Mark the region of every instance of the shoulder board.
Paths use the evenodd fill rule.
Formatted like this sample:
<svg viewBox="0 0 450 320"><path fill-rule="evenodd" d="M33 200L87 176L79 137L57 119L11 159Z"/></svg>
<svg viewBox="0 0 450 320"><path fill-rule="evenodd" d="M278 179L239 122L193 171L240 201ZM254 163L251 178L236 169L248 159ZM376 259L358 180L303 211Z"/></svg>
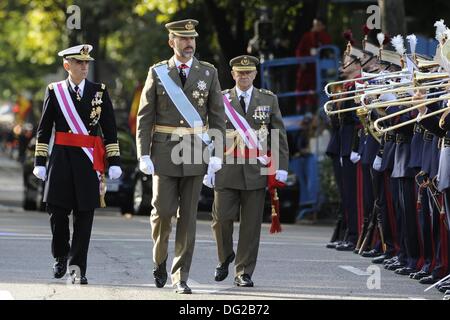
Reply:
<svg viewBox="0 0 450 320"><path fill-rule="evenodd" d="M211 63L203 61L199 61L200 64L213 68L215 68L214 65L211 64Z"/></svg>
<svg viewBox="0 0 450 320"><path fill-rule="evenodd" d="M274 93L269 90L265 89L259 89L258 88L259 92L270 95L275 95Z"/></svg>
<svg viewBox="0 0 450 320"><path fill-rule="evenodd" d="M101 89L104 90L106 89L106 85L103 83L101 83Z"/></svg>
<svg viewBox="0 0 450 320"><path fill-rule="evenodd" d="M48 89L51 90L55 89L53 88L53 84L52 83L48 85Z"/></svg>
<svg viewBox="0 0 450 320"><path fill-rule="evenodd" d="M226 94L230 92L232 90L230 89L226 89L222 91L222 94Z"/></svg>
<svg viewBox="0 0 450 320"><path fill-rule="evenodd" d="M152 67L155 67L161 65L169 63L168 62L168 60L164 60L162 61L161 61L153 65Z"/></svg>

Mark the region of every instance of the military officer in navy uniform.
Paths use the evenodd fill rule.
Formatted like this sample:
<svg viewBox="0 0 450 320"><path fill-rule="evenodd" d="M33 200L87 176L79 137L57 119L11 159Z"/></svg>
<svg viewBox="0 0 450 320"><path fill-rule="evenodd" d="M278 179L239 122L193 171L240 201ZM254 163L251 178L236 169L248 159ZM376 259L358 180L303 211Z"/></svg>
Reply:
<svg viewBox="0 0 450 320"><path fill-rule="evenodd" d="M87 284L86 272L88 251L95 208L100 207L101 201L100 192L105 193L102 182L106 155L109 166L108 174L111 179L118 179L122 172L120 166L120 155L113 107L104 84L94 83L87 79L90 61L94 60L89 54L92 49L91 45L78 45L62 51L57 54L63 58L63 66L70 76L64 81L50 84L47 88L44 99L42 116L37 131L34 174L45 182L44 200L47 204L52 234L52 253L56 261L53 267L54 278L61 278L66 274L68 262L72 271L73 281L82 284ZM69 216L73 212L73 236L70 244ZM53 127L55 128L54 143L52 150L48 152ZM100 128L103 136L99 133Z"/></svg>

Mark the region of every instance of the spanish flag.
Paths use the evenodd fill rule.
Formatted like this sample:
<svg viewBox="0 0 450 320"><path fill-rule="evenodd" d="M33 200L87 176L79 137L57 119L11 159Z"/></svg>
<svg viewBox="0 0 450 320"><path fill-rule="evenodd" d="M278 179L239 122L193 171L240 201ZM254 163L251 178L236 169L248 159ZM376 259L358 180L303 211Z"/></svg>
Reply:
<svg viewBox="0 0 450 320"><path fill-rule="evenodd" d="M129 114L128 123L132 134L135 135L136 133L137 114L139 106L140 101L141 93L143 89L143 85L139 84L135 90Z"/></svg>
<svg viewBox="0 0 450 320"><path fill-rule="evenodd" d="M32 105L31 101L27 99L21 95L20 94L17 98L16 103L13 108L13 111L16 115L16 122L20 124L25 122L27 116L31 110Z"/></svg>

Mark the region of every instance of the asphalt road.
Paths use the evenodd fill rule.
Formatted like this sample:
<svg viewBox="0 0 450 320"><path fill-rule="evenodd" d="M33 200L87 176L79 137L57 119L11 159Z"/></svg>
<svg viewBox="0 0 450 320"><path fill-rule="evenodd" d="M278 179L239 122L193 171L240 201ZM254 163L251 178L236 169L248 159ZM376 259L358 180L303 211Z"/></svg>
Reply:
<svg viewBox="0 0 450 320"><path fill-rule="evenodd" d="M50 251L51 237L47 213L21 210L22 193L21 168L17 163L0 155L0 299L91 299L198 300L321 299L442 299L443 295L434 289L424 293L425 286L404 276L398 275L370 263L370 259L364 258L349 252L338 252L324 247L332 232L332 225L283 225L283 233L269 235L269 224L263 224L258 263L253 277L255 288L238 288L233 285L232 267L229 277L221 283L214 282L214 269L217 263L216 249L209 221L205 219L198 219L195 251L188 283L193 290L193 295L178 295L173 292L170 282L162 289L155 288L152 277L152 247L149 217L137 216L130 219L123 218L115 207L96 211L89 254L87 276L90 284L85 286L67 284L67 278L53 280L51 270L53 262ZM173 231L170 239L169 266L173 256ZM203 213L200 217L207 217L208 213ZM238 224L234 224L237 236Z"/></svg>

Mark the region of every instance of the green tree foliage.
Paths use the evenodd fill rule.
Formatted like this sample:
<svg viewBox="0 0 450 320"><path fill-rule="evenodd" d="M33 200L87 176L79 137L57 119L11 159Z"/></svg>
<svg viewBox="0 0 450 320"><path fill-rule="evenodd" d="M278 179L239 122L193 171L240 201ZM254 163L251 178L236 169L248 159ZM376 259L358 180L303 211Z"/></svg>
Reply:
<svg viewBox="0 0 450 320"><path fill-rule="evenodd" d="M64 12L51 5L53 1L33 1L11 1L1 2L0 7L0 98L13 99L21 91L37 92L42 85L42 75L55 71L56 58L55 53L59 48L63 38Z"/></svg>

